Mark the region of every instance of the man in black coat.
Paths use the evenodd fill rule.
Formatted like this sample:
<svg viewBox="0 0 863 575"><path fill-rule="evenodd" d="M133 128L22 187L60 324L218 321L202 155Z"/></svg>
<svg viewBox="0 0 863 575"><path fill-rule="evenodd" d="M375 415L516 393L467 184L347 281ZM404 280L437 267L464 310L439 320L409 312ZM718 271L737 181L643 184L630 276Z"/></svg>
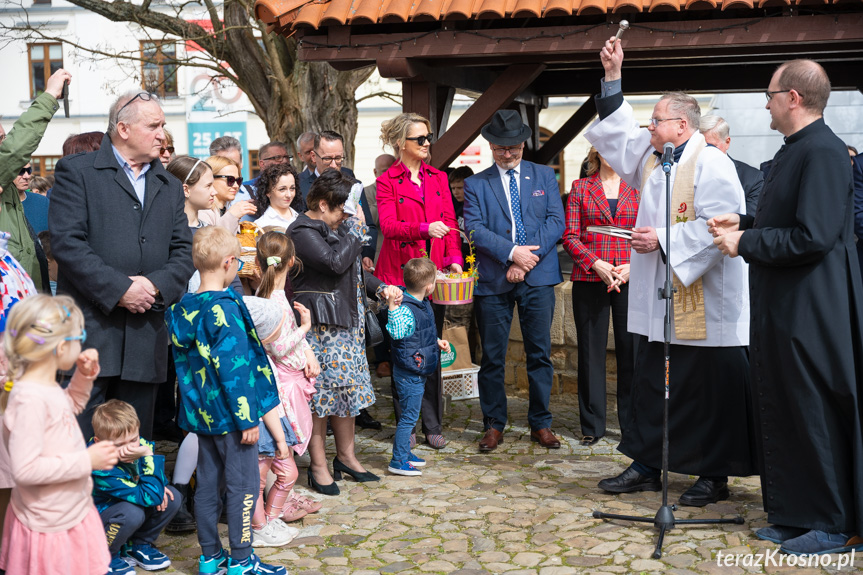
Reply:
<svg viewBox="0 0 863 575"><path fill-rule="evenodd" d="M83 311L89 344L100 353L101 372L94 385L88 406L78 419L86 438L92 437L91 410L111 397L127 401L137 409L142 437L151 437L157 384L166 380L168 341L163 310L180 299L193 272L191 253L192 240L184 210L184 196L180 182L165 171L159 159L159 150L164 144L164 115L156 96L140 91L123 94L110 108L108 129L99 151L65 157L57 163L49 219L53 254L58 263L58 292L71 295Z"/></svg>
<svg viewBox="0 0 863 575"><path fill-rule="evenodd" d="M732 257L741 255L750 265L751 324L750 353L752 396L758 438L763 500L770 526L755 531L757 537L781 544L782 551L795 554L836 553L863 549L859 537L863 532L863 394L863 292L853 233L853 189L845 145L823 121L823 110L830 94L830 82L823 68L812 60L797 60L781 65L772 78L766 93L772 128L785 135L785 143L775 157L755 215L726 214L707 221L720 250Z"/></svg>
<svg viewBox="0 0 863 575"><path fill-rule="evenodd" d="M746 214L754 217L757 207L758 200L764 183L764 175L760 170L729 156L736 169L739 179L744 190L746 202ZM729 126L723 118L715 115L710 115L701 117L700 130L707 143L719 149L727 155L731 143L730 130Z"/></svg>
<svg viewBox="0 0 863 575"><path fill-rule="evenodd" d="M863 243L863 156L858 155L851 158L853 176L854 196L854 231L858 241L857 242L858 260L860 264L861 270L863 270Z"/></svg>

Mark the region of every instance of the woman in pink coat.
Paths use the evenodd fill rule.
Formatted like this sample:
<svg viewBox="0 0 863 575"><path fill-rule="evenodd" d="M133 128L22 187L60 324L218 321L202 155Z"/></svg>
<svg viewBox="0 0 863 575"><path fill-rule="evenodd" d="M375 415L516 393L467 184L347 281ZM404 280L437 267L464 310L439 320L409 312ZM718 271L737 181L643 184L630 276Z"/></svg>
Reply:
<svg viewBox="0 0 863 575"><path fill-rule="evenodd" d="M382 124L381 141L393 149L398 161L377 179L377 199L380 228L384 239L374 274L387 284L403 285L403 267L408 260L428 254L438 269L448 272L462 272L461 241L446 174L427 164L432 135L429 121L418 114L404 113ZM423 432L429 445L437 449L445 447L441 424L443 409L441 374L439 370L427 378L421 411ZM442 330L444 311L442 306L433 305L439 337ZM401 410L396 389L392 386L396 419L400 416Z"/></svg>

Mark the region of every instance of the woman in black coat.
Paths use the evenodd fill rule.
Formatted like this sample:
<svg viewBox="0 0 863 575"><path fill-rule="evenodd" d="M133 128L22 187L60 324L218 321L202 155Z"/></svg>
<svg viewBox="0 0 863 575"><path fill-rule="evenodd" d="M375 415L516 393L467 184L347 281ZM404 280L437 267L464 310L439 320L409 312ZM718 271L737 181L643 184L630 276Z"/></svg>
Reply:
<svg viewBox="0 0 863 575"><path fill-rule="evenodd" d="M364 221L343 212L353 182L336 170L327 170L313 183L306 200L308 211L298 216L287 232L293 241L303 269L292 280L294 299L307 307L311 311L312 327L306 337L321 366L321 373L315 382L316 392L310 402L313 419L313 429L309 449L311 464L308 471L309 485L325 495L336 495L340 491L333 479L340 480L343 472L349 474L357 481L375 481L380 478L364 469L356 457L354 450L354 419L360 411L375 402L365 351L365 307L362 291L364 283L368 298L373 298L386 287L372 275L363 273L360 257L367 228ZM325 449L327 417L334 432L337 454L333 462L333 476L328 471Z"/></svg>

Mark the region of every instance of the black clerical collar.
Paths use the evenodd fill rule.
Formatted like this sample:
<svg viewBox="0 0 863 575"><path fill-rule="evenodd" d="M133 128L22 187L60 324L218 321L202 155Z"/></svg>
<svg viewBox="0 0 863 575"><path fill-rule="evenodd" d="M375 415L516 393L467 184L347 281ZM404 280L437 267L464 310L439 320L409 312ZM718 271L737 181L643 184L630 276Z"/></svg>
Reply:
<svg viewBox="0 0 863 575"><path fill-rule="evenodd" d="M685 147L688 142L688 140L682 144L674 149L673 155L674 163L679 163L680 159L682 156ZM656 157L661 158L663 153L655 150L653 153Z"/></svg>
<svg viewBox="0 0 863 575"><path fill-rule="evenodd" d="M817 130L821 129L825 124L823 117L819 117L819 118L792 134L784 138L784 142L787 144L793 143L801 139L810 133Z"/></svg>

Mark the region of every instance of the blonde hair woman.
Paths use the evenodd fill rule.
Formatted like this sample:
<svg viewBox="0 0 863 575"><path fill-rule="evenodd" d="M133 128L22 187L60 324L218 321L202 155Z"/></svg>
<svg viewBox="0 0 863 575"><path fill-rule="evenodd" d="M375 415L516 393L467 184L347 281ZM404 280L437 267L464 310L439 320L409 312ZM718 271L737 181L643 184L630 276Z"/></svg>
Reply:
<svg viewBox="0 0 863 575"><path fill-rule="evenodd" d="M218 225L233 233L237 233L240 219L246 215L253 215L257 213L257 209L253 201L249 200L233 202L243 182L240 172L239 165L229 158L222 156L210 156L205 162L212 168L214 180L213 187L216 191L215 203L212 209L199 211L198 219L206 225Z"/></svg>
<svg viewBox="0 0 863 575"><path fill-rule="evenodd" d="M439 270L461 272L463 263L458 225L446 174L428 164L433 137L429 121L418 114L403 113L382 124L381 141L392 149L399 160L377 179L377 198L380 228L384 238L375 273L385 284L402 285L402 268L408 261L426 254ZM441 421L443 409L440 369L427 378L422 408L422 428L428 444L438 450L446 445L442 432ZM438 336L441 336L444 312L442 306L434 305ZM397 391L393 385L394 405L397 419L401 412Z"/></svg>

